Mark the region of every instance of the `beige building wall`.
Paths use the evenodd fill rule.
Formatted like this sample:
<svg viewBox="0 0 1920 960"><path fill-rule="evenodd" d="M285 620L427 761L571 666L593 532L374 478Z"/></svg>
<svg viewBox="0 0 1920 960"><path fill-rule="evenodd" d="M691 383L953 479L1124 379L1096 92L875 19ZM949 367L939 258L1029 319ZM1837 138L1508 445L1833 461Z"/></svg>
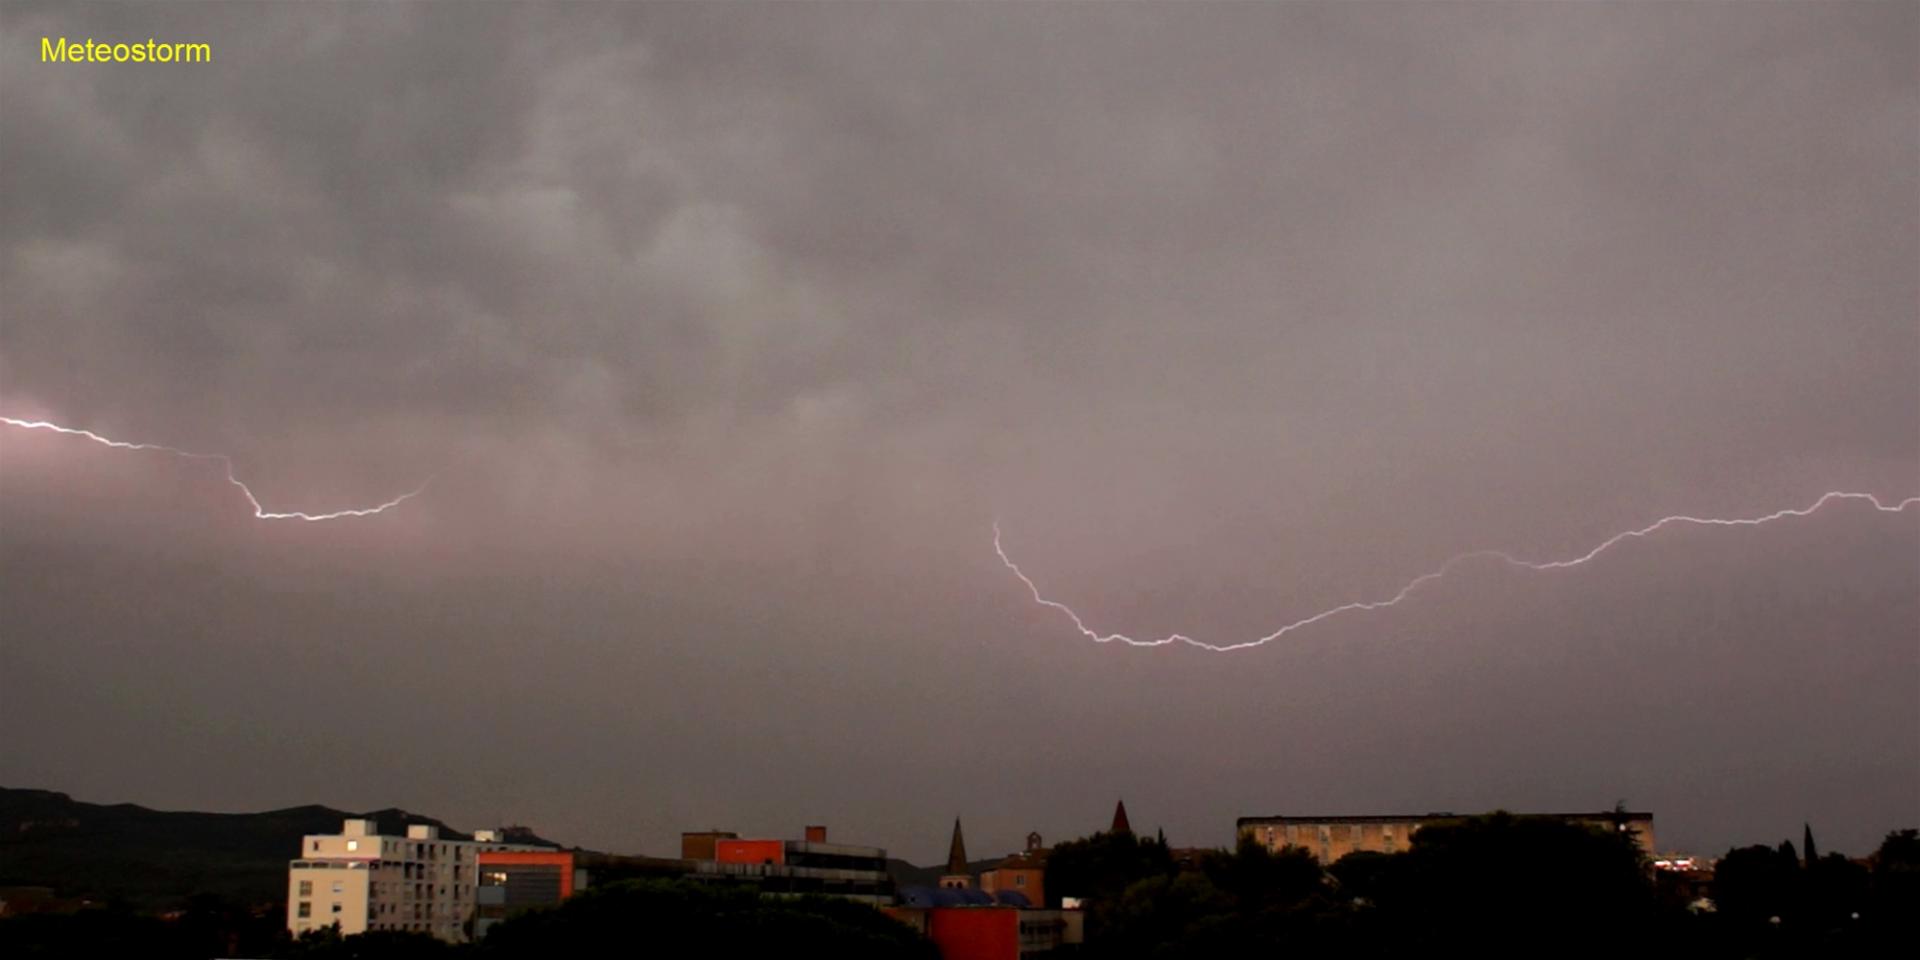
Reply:
<svg viewBox="0 0 1920 960"><path fill-rule="evenodd" d="M1332 821L1323 822L1313 821L1245 825L1241 834L1250 836L1270 850L1278 851L1286 847L1300 847L1312 853L1324 864L1330 864L1351 853L1358 851L1397 853L1407 849L1413 834L1419 830L1423 821L1417 817L1401 820L1355 823Z"/></svg>
<svg viewBox="0 0 1920 960"><path fill-rule="evenodd" d="M1351 853L1362 851L1391 854L1406 851L1414 834L1427 824L1457 819L1451 816L1394 818L1330 818L1326 820L1277 818L1240 824L1240 833L1276 852L1286 847L1302 848L1315 855L1322 864L1330 864ZM1650 859L1654 854L1655 844L1652 819L1629 820L1624 826L1633 831L1637 843ZM1589 815L1550 815L1564 820L1609 830L1616 829L1613 819L1605 814Z"/></svg>
<svg viewBox="0 0 1920 960"><path fill-rule="evenodd" d="M980 889L988 894L1003 890L1022 893L1035 908L1042 908L1046 905L1044 887L1044 871L1036 867L1010 867L1004 865L982 873L980 877Z"/></svg>
<svg viewBox="0 0 1920 960"><path fill-rule="evenodd" d="M303 836L300 857L289 864L288 928L294 935L338 924L344 936L379 929L424 932L450 942L466 942L475 913L478 882L477 853L482 850L526 850L542 848L493 841L491 832L481 831L474 842L439 837L435 826L410 825L406 836L380 835L368 820L347 820L340 834Z"/></svg>
<svg viewBox="0 0 1920 960"><path fill-rule="evenodd" d="M342 933L359 933L368 930L369 879L373 871L358 863L323 863L308 861L313 866L297 866L289 869L288 928L295 935L339 924Z"/></svg>

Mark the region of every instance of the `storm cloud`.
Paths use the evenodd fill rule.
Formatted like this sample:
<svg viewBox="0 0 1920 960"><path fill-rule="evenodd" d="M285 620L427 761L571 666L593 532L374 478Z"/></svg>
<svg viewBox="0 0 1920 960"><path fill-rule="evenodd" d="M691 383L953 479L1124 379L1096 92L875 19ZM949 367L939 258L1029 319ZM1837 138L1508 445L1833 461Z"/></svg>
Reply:
<svg viewBox="0 0 1920 960"><path fill-rule="evenodd" d="M1815 825L1824 844L1859 855L1920 805L1920 510L1890 517L1848 504L1768 529L1673 531L1552 575L1474 567L1395 610L1353 616L1238 654L1093 645L1031 599L992 553L992 523L1030 575L1105 631L1237 641L1343 601L1383 596L1451 555L1481 547L1560 557L1667 514L1759 515L1845 488L1897 499L1920 493L1920 7L1883 4L88 4L0 9L0 412L229 455L271 509L330 509L387 498L435 476L430 493L382 517L323 525L259 523L208 466L17 431L0 436L0 716L0 782L166 807L407 806L469 828L513 820L590 847L665 853L683 828L792 835L809 822L931 862L955 813L984 852L1098 829L1116 797L1179 845L1226 843L1237 815L1611 807L1653 809L1662 845L1711 853ZM210 43L206 65L40 63L40 38Z"/></svg>

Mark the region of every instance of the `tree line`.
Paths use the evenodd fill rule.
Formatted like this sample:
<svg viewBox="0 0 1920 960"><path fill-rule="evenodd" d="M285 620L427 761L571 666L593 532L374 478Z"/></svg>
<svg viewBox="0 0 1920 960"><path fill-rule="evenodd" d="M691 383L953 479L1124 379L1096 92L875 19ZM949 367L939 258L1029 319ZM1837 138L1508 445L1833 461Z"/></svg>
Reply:
<svg viewBox="0 0 1920 960"><path fill-rule="evenodd" d="M1792 842L1729 849L1711 877L1711 910L1696 891L1651 868L1632 836L1553 820L1496 813L1428 826L1400 854L1355 853L1326 865L1301 848L1271 851L1251 839L1180 864L1163 839L1107 832L1057 845L1048 857L1046 883L1051 906L1070 896L1085 903L1087 942L1064 952L1085 960L1165 960L1331 954L1386 958L1462 952L1477 956L1607 955L1715 957L1890 956L1920 935L1920 830L1891 832L1866 865L1818 849L1808 828L1797 851ZM801 949L863 960L934 960L938 952L914 931L866 904L828 898L780 898L682 880L637 880L591 888L554 907L525 911L495 926L481 943L453 946L416 933L378 932L344 937L330 930L291 940L284 928L284 909L245 909L211 896L195 897L182 912L164 917L117 907L0 919L0 956L269 957L287 960L384 960L628 955L735 956Z"/></svg>

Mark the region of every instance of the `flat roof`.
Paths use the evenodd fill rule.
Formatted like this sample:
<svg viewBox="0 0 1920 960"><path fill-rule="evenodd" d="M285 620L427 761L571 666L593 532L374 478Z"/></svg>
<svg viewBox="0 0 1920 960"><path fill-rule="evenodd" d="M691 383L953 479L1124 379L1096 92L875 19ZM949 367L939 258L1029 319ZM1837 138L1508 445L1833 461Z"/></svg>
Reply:
<svg viewBox="0 0 1920 960"><path fill-rule="evenodd" d="M1240 826L1259 823L1394 823L1462 819L1475 816L1486 816L1491 814L1463 814L1448 812L1399 815L1345 815L1321 816L1280 815L1241 817L1235 822ZM1503 811L1493 811L1518 818L1535 818L1565 820L1650 821L1654 818L1652 812L1622 811L1608 811L1598 812L1562 813L1534 813Z"/></svg>

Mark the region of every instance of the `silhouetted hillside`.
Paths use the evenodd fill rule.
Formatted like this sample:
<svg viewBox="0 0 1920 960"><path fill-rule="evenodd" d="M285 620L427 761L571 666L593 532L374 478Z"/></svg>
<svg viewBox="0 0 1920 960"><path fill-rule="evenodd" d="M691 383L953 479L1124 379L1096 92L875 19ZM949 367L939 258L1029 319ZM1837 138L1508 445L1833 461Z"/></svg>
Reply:
<svg viewBox="0 0 1920 960"><path fill-rule="evenodd" d="M926 867L916 866L901 859L889 859L888 864L889 873L897 887L902 888L914 886L929 887L938 886L939 878L947 872L945 863ZM994 869L1004 858L997 857L988 859L972 861L968 864L968 872L976 878L984 871Z"/></svg>
<svg viewBox="0 0 1920 960"><path fill-rule="evenodd" d="M231 814L159 811L131 804L102 805L76 801L63 793L0 787L0 885L53 886L59 895L106 900L120 899L145 907L176 903L195 893L211 892L245 903L266 903L284 898L287 861L298 856L302 835L338 832L342 820L357 817L375 820L384 832L399 833L406 824L433 824L447 837L468 838L433 818L394 809L356 814L315 805L256 813ZM550 843L532 836L515 842Z"/></svg>

